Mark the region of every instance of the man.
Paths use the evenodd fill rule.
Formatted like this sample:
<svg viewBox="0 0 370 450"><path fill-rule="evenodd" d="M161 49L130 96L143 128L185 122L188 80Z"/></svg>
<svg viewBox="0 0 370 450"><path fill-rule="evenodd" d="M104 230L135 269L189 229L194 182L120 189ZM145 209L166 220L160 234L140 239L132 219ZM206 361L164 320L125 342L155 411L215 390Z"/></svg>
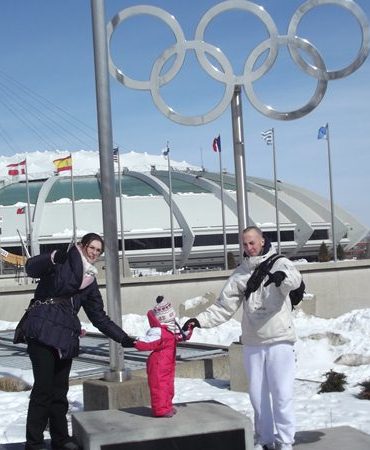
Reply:
<svg viewBox="0 0 370 450"><path fill-rule="evenodd" d="M299 287L301 280L301 275L290 260L284 257L277 260L270 271L259 286L249 287L250 295L246 298L247 283L256 268L264 261L276 253L259 228L254 226L246 228L243 232L244 260L227 281L215 303L196 317L187 321L183 327L186 331L189 325L208 328L218 325L230 319L243 303L242 337L244 364L249 384L249 392L255 418L255 449L264 450L291 450L294 442L295 426L295 419L293 401L293 391L295 371L294 343L296 339L292 317L289 292Z"/></svg>

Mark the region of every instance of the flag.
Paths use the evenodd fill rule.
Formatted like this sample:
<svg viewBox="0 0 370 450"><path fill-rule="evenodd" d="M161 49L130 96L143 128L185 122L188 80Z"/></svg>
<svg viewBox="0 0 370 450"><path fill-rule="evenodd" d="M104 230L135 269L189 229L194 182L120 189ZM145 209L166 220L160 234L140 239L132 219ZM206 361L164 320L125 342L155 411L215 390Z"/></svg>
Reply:
<svg viewBox="0 0 370 450"><path fill-rule="evenodd" d="M318 139L327 139L327 126L323 126L319 128L318 135Z"/></svg>
<svg viewBox="0 0 370 450"><path fill-rule="evenodd" d="M261 132L261 135L264 140L265 141L267 145L272 145L273 141L273 130L271 129L264 132Z"/></svg>
<svg viewBox="0 0 370 450"><path fill-rule="evenodd" d="M221 152L221 139L219 134L218 137L215 138L214 137L212 146L214 151L217 152Z"/></svg>
<svg viewBox="0 0 370 450"><path fill-rule="evenodd" d="M25 207L19 207L21 208L17 208L16 214L18 215L19 214L25 214Z"/></svg>
<svg viewBox="0 0 370 450"><path fill-rule="evenodd" d="M113 159L114 163L118 163L119 152L119 148L118 147L114 147L116 148L113 148Z"/></svg>
<svg viewBox="0 0 370 450"><path fill-rule="evenodd" d="M54 160L53 163L54 163L56 172L58 173L62 171L72 170L72 158L70 154L69 156L68 156L64 158Z"/></svg>
<svg viewBox="0 0 370 450"><path fill-rule="evenodd" d="M25 170L26 160L24 160L18 163L13 163L6 166L9 168L8 173L8 175L12 176L23 175L25 174Z"/></svg>
<svg viewBox="0 0 370 450"><path fill-rule="evenodd" d="M167 145L166 149L162 150L162 155L164 156L168 156L170 151L170 149Z"/></svg>

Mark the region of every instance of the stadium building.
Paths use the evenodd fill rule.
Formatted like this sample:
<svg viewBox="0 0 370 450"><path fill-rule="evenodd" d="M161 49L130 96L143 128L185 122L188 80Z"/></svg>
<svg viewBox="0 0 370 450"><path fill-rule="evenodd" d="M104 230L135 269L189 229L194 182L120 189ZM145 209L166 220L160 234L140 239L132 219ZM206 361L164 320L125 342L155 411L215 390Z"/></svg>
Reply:
<svg viewBox="0 0 370 450"><path fill-rule="evenodd" d="M125 253L131 268L154 268L161 270L172 268L172 246L169 202L172 197L173 229L176 267L223 267L224 249L220 179L219 174L188 169L171 171L172 193L170 197L168 170L158 170L152 165L152 170L145 172L125 169L120 178L121 182ZM294 259L317 260L320 245L325 242L330 249L332 244L330 204L327 200L314 193L294 185L278 181L279 215L282 253ZM72 235L72 222L71 182L69 177L52 176L45 179L30 180L29 184L32 224L32 253L36 254L69 243ZM0 186L1 223L1 243L3 258L6 253L10 263L12 255L22 255L20 235L25 239L27 235L27 207L19 207L20 203L27 206L27 191L25 181L12 182L3 180ZM74 176L75 211L77 239L90 230L103 235L100 175ZM277 241L274 182L266 179L249 177L247 182L249 223L258 225L273 242ZM227 251L238 257L239 251L235 176L224 173L224 187L225 228L227 239ZM335 241L341 244L344 250L349 250L365 236L368 230L351 215L338 206L335 206ZM120 199L116 198L119 248L121 249ZM116 173L116 185L118 193L118 177Z"/></svg>

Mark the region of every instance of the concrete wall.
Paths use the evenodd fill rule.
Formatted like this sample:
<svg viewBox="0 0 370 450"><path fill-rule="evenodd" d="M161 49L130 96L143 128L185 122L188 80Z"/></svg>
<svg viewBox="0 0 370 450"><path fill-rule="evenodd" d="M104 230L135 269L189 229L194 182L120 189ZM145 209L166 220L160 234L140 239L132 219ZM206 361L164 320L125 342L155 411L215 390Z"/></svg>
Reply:
<svg viewBox="0 0 370 450"><path fill-rule="evenodd" d="M307 301L302 303L302 309L306 312L325 318L336 317L353 309L370 308L370 260L363 260L359 261L345 261L325 263L303 264L299 266L305 282L307 292L314 294L314 300ZM217 295L221 290L231 271L219 271L215 272L150 277L128 278L124 279L121 284L122 308L123 314L134 313L142 315L154 306L156 295L163 295L172 302L179 314L180 306L185 300L203 295L208 292ZM0 320L9 321L18 321L33 295L35 283L19 284L15 279L0 279ZM101 291L104 299L106 294L105 282L101 278L100 283ZM85 321L86 317L81 313L80 318ZM235 318L240 318L239 313Z"/></svg>

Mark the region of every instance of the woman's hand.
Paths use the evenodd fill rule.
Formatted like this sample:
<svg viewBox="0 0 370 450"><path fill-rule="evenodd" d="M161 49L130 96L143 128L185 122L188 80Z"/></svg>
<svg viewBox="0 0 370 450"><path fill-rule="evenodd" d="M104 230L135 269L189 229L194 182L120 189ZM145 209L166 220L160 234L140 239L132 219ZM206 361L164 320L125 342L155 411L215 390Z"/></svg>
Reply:
<svg viewBox="0 0 370 450"><path fill-rule="evenodd" d="M66 250L58 249L60 250L56 250L52 256L52 260L54 264L63 264L66 262L68 255L67 251Z"/></svg>
<svg viewBox="0 0 370 450"><path fill-rule="evenodd" d="M134 347L134 344L136 340L132 337L130 337L126 333L121 342L122 347L126 348L130 348Z"/></svg>

